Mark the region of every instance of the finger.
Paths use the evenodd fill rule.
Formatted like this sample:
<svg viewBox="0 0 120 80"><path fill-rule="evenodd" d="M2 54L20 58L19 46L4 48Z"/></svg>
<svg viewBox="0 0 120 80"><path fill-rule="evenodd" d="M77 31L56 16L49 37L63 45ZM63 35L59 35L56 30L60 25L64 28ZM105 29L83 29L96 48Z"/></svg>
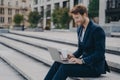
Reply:
<svg viewBox="0 0 120 80"><path fill-rule="evenodd" d="M67 57L69 60L71 58L70 54L68 54Z"/></svg>
<svg viewBox="0 0 120 80"><path fill-rule="evenodd" d="M72 62L76 62L76 59L74 58L71 59Z"/></svg>
<svg viewBox="0 0 120 80"><path fill-rule="evenodd" d="M72 58L68 60L71 62L73 62L75 60Z"/></svg>

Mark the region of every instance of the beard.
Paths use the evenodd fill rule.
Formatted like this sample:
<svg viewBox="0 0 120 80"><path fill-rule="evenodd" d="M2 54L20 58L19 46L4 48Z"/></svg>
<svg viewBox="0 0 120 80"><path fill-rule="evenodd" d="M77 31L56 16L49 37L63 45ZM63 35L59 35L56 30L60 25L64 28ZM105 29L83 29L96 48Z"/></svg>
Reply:
<svg viewBox="0 0 120 80"><path fill-rule="evenodd" d="M77 22L77 26L83 26L86 22L87 21L83 18L81 21Z"/></svg>

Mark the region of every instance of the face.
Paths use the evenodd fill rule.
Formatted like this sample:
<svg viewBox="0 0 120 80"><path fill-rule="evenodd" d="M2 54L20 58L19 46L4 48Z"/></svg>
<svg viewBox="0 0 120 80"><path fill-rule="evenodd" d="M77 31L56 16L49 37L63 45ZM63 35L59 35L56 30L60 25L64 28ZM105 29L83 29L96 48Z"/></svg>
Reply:
<svg viewBox="0 0 120 80"><path fill-rule="evenodd" d="M74 14L72 15L76 25L79 26L84 24L85 22L84 14L83 16L78 13L79 14Z"/></svg>

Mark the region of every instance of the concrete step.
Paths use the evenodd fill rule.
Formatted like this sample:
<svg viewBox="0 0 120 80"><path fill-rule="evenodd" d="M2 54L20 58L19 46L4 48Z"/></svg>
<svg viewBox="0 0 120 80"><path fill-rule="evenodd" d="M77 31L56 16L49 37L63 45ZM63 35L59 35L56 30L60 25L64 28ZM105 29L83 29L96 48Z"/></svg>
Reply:
<svg viewBox="0 0 120 80"><path fill-rule="evenodd" d="M5 45L18 51L21 52L26 55L35 59L39 61L44 61L44 63L46 63L50 66L53 62L53 61L48 51L41 49L37 47L32 46L27 44L12 40L2 37L0 37L0 42Z"/></svg>
<svg viewBox="0 0 120 80"><path fill-rule="evenodd" d="M114 72L110 72L112 73L108 73L104 75L99 76L101 77L91 78L75 78L77 77L73 78L68 77L67 80L119 80L120 78L119 74Z"/></svg>
<svg viewBox="0 0 120 80"><path fill-rule="evenodd" d="M13 69L5 62L0 58L0 79L3 80L10 80L8 79L17 80L26 80L22 77Z"/></svg>
<svg viewBox="0 0 120 80"><path fill-rule="evenodd" d="M25 42L29 43L33 45L36 45L41 47L41 46L45 48L48 46L58 48L56 49L61 49L65 47L66 48L68 49L65 49L69 51L68 52L72 53L74 49L71 48L73 47L69 48L66 46L59 45L59 43L54 43L52 42L48 44L48 42L46 41L43 42L42 40L38 40L30 38L19 36L14 35L13 37L11 34L9 34L8 34L10 38L10 35L11 35L11 38L13 38L22 42L24 41ZM108 63L112 70L119 72L120 72L120 62L117 60L120 60L120 56L115 55L111 54L106 54L106 58ZM42 57L40 55L38 59L39 61L40 59L45 62L49 62L49 58L53 63L53 61L47 51L47 55L43 55L46 56L50 57L46 59L45 57L40 58ZM12 43L19 44L17 43L21 44L20 43L16 41L16 43L14 41L8 39L9 41L13 41L10 43ZM34 54L35 57L39 55L38 54ZM27 46L23 43L22 44L23 46ZM20 49L18 45L18 47L20 50L21 48L20 46ZM31 47L30 47L31 49L33 48ZM35 49L37 48L35 47L34 47ZM10 44L9 42L8 44ZM37 51L36 53L38 53Z"/></svg>
<svg viewBox="0 0 120 80"><path fill-rule="evenodd" d="M41 48L39 48L37 49L37 47L34 47L32 46L30 47L30 45L27 44L21 43L20 42L16 42L17 41L10 40L2 37L0 37L1 42L3 43L10 46L9 47L15 48L15 49L18 49L19 51L22 51L24 53L34 57L36 56L39 56L39 58L41 58L42 57L42 59L39 59L42 60L43 59L43 56L41 56L41 54L39 54L41 52L37 50ZM120 78L119 76L118 76L112 72L113 73L113 76L112 77L110 75L106 75L107 76L107 78L111 78L109 80L113 80L112 77L114 77L114 79L118 80L118 78ZM46 55L44 55L45 56L43 61L51 56L48 57L47 55L49 55L48 52L46 51L46 53L42 52L42 55L43 53L46 54ZM100 80L101 79L101 80L106 80L106 78L103 79L103 78L102 79L100 78L99 79L96 79L96 80ZM51 62L51 59L48 60ZM95 80L94 78L91 79ZM36 55L35 53L37 53ZM112 75L112 74L110 73ZM23 47L24 46L24 47ZM33 51L34 50L34 51ZM28 52L29 51L29 52ZM39 53L38 53L39 52ZM49 62L48 62L49 63ZM115 75L115 76L114 75ZM109 77L110 76L110 77Z"/></svg>
<svg viewBox="0 0 120 80"><path fill-rule="evenodd" d="M27 80L43 80L45 76L46 75L49 68L50 67L48 67L45 65L29 57L19 53L6 47L6 51L7 50L10 52L4 51L5 52L0 52L0 56L4 59L8 61L6 62L10 62L8 63L11 64L17 68L17 70L22 72L22 74L27 75L28 79L27 77ZM15 80L14 78L13 80Z"/></svg>
<svg viewBox="0 0 120 80"><path fill-rule="evenodd" d="M10 31L7 29L0 29L0 34L4 33L8 33Z"/></svg>
<svg viewBox="0 0 120 80"><path fill-rule="evenodd" d="M114 37L120 38L120 32L115 32L111 33L111 36Z"/></svg>
<svg viewBox="0 0 120 80"><path fill-rule="evenodd" d="M74 52L77 48L76 46L69 45L58 43L53 42L49 41L42 40L34 38L17 35L11 34L3 34L2 36L4 37L18 41L20 41L28 44L35 45L39 47L41 46L42 47L47 48L45 47L50 46L60 49L69 50L70 52Z"/></svg>
<svg viewBox="0 0 120 80"><path fill-rule="evenodd" d="M23 36L35 38L49 41L60 43L74 46L77 46L77 41L78 43L77 38L77 34L74 32L75 33L71 32L48 32L50 31L44 32L28 32L24 31L26 32L16 31L10 31L10 33ZM106 37L106 52L108 53L112 52L113 54L120 55L120 38L116 38Z"/></svg>

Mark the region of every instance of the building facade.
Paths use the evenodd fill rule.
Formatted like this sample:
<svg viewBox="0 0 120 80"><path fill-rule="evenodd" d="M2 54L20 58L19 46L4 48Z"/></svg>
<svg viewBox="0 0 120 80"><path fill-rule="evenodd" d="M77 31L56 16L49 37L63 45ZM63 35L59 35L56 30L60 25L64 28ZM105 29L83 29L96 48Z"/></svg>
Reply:
<svg viewBox="0 0 120 80"><path fill-rule="evenodd" d="M106 5L105 16L106 14L107 20L108 23L112 21L119 21L120 19L120 0L107 0Z"/></svg>
<svg viewBox="0 0 120 80"><path fill-rule="evenodd" d="M42 20L41 18L40 23L41 27L45 28L47 26L51 27L49 28L54 28L54 25L51 19L51 14L52 14L54 9L57 7L62 7L60 8L64 7L68 7L69 9L73 8L74 5L81 3L85 4L87 7L89 3L89 0L33 0L31 7L32 5L32 11L37 11L42 14ZM68 28L72 28L73 24L72 21L69 26L71 26ZM47 15L46 13L47 11Z"/></svg>
<svg viewBox="0 0 120 80"><path fill-rule="evenodd" d="M120 20L120 0L98 0L100 1L100 5L99 8L100 6L99 15L99 22L101 25L105 25L105 23L109 23L113 21L117 21L116 22ZM101 7L101 5L102 5L102 6Z"/></svg>
<svg viewBox="0 0 120 80"><path fill-rule="evenodd" d="M13 26L14 25L13 18L15 14L22 14L24 17L24 24L27 25L28 25L27 20L26 22L27 17L26 17L30 11L31 8L29 7L31 7L30 2L30 0L0 0L0 27L6 27Z"/></svg>
<svg viewBox="0 0 120 80"><path fill-rule="evenodd" d="M107 33L109 30L109 33L114 32L120 32L120 25L119 27L120 23L120 0L99 0L100 2L99 8L100 6L99 13L99 23L102 27L103 25L103 29L104 27Z"/></svg>

